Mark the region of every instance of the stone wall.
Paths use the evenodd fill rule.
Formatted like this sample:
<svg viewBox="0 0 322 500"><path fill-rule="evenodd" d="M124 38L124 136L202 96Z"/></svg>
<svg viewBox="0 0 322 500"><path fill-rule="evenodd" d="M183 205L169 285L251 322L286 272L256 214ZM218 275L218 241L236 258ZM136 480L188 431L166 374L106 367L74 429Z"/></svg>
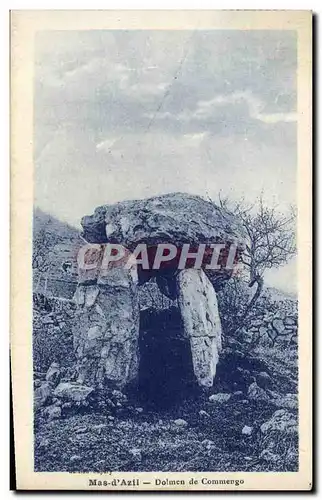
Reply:
<svg viewBox="0 0 322 500"><path fill-rule="evenodd" d="M298 323L297 301L286 299L277 301L271 300L265 300L265 310L261 302L255 306L249 325L243 332L243 340L247 343L253 343L271 346L297 345Z"/></svg>

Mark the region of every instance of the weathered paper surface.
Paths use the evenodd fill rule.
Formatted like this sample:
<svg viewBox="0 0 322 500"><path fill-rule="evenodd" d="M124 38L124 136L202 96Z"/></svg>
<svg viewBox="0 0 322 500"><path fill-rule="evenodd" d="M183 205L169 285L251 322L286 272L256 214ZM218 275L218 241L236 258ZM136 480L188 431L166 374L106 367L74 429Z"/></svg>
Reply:
<svg viewBox="0 0 322 500"><path fill-rule="evenodd" d="M311 206L311 112L311 13L307 11L145 11L13 11L11 18L12 46L11 72L12 156L11 192L12 256L11 345L17 485L19 489L154 490L309 490L312 486L312 386ZM182 257L189 242L191 252L208 249L227 252L217 268L204 259L197 270ZM130 256L138 256L137 244L145 244L149 269L124 264ZM228 266L228 251L235 245L242 250L241 265L248 277ZM109 243L121 244L125 255L103 267ZM161 244L180 251L172 263L157 246ZM79 222L101 205L108 206L83 220L83 238ZM79 256L85 244L91 244L83 262ZM250 303L257 290L260 296L254 306ZM128 199L133 203L113 206ZM165 267L158 268L157 255Z"/></svg>

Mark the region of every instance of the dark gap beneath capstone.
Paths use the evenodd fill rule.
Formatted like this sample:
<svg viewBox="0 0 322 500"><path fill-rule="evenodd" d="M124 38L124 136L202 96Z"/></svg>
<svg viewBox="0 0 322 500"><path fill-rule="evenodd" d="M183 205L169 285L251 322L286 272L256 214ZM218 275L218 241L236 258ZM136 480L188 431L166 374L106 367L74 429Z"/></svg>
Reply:
<svg viewBox="0 0 322 500"><path fill-rule="evenodd" d="M181 316L179 310L173 306L167 309L158 310L151 308L140 311L140 334L139 341L140 359L138 383L137 389L138 399L143 406L154 410L170 408L181 403L185 398L190 397L196 392L197 386L192 364L192 358L189 340L183 337L183 328Z"/></svg>

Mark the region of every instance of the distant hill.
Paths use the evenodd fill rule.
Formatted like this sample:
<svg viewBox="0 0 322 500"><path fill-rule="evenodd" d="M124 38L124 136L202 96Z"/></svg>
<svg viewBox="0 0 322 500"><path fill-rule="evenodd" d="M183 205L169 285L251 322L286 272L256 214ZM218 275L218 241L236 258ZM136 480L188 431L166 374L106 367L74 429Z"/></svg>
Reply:
<svg viewBox="0 0 322 500"><path fill-rule="evenodd" d="M33 215L33 232L35 236L40 232L44 230L48 231L62 238L67 239L73 240L78 238L80 233L77 229L70 225L66 223L59 220L53 216L44 212L40 208L35 208Z"/></svg>
<svg viewBox="0 0 322 500"><path fill-rule="evenodd" d="M38 208L35 208L33 216L33 255L34 291L45 293L51 295L61 295L69 298L72 293L70 283L74 283L73 289L77 280L77 254L79 249L84 243L80 236L80 232L75 228L42 211Z"/></svg>
<svg viewBox="0 0 322 500"><path fill-rule="evenodd" d="M285 292L285 291L278 289L274 287L264 287L264 293L266 292L265 291L269 293L272 299L276 301L291 300L297 300L297 296L296 293Z"/></svg>

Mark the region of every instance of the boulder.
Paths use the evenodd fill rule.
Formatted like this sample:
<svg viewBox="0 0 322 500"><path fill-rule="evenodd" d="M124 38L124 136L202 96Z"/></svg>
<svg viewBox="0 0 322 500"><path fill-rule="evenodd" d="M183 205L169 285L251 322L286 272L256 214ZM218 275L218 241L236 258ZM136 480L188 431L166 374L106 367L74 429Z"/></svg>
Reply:
<svg viewBox="0 0 322 500"><path fill-rule="evenodd" d="M174 420L174 424L179 427L184 427L188 426L188 423L183 419L179 418L179 419Z"/></svg>
<svg viewBox="0 0 322 500"><path fill-rule="evenodd" d="M272 383L271 377L269 376L267 372L260 372L256 377L256 381L258 385L259 386L264 389L271 389L273 384Z"/></svg>
<svg viewBox="0 0 322 500"><path fill-rule="evenodd" d="M210 396L209 399L210 402L215 403L221 404L226 402L231 398L231 394L227 393L218 393Z"/></svg>
<svg viewBox="0 0 322 500"><path fill-rule="evenodd" d="M194 244L205 243L216 243L220 241L239 244L244 237L244 231L234 216L216 205L199 197L183 193L172 193L146 199L120 202L113 205L106 205L96 208L94 215L82 217L83 236L87 242L100 243L112 242L121 244L131 250L139 243L143 242L151 246L161 243L171 243L175 244L186 243Z"/></svg>
<svg viewBox="0 0 322 500"><path fill-rule="evenodd" d="M283 432L289 434L296 433L298 429L298 423L297 419L295 415L289 411L285 409L281 409L276 411L270 419L261 425L261 433L265 434L271 431L278 431Z"/></svg>
<svg viewBox="0 0 322 500"><path fill-rule="evenodd" d="M245 435L250 436L252 433L253 429L254 428L246 425L245 425L242 430L242 434Z"/></svg>
<svg viewBox="0 0 322 500"><path fill-rule="evenodd" d="M265 448L260 454L260 459L265 460L265 461L273 464L277 464L280 460L280 456L278 454L274 453L268 449Z"/></svg>
<svg viewBox="0 0 322 500"><path fill-rule="evenodd" d="M86 400L89 395L94 391L93 387L89 387L75 382L65 382L58 385L54 391L54 395L59 398L60 398L75 402L81 402Z"/></svg>
<svg viewBox="0 0 322 500"><path fill-rule="evenodd" d="M62 412L60 407L55 405L53 405L46 408L45 407L44 414L50 422L51 421L56 419L60 419L61 417Z"/></svg>
<svg viewBox="0 0 322 500"><path fill-rule="evenodd" d="M281 318L276 318L272 321L272 325L279 334L282 334L284 330L284 324Z"/></svg>
<svg viewBox="0 0 322 500"><path fill-rule="evenodd" d="M46 404L50 397L52 396L53 388L49 382L43 382L40 387L36 388L35 392L34 393L34 404L36 408L38 408Z"/></svg>
<svg viewBox="0 0 322 500"><path fill-rule="evenodd" d="M261 425L261 431L264 436L260 441L264 448L260 454L260 458L273 463L281 462L288 464L289 470L298 470L298 419L296 414L285 409L281 409L276 411L268 421Z"/></svg>
<svg viewBox="0 0 322 500"><path fill-rule="evenodd" d="M247 395L250 400L270 401L270 398L267 392L263 388L258 386L256 382L254 382L249 386Z"/></svg>
<svg viewBox="0 0 322 500"><path fill-rule="evenodd" d="M273 401L276 406L280 408L284 408L288 409L295 410L298 408L298 398L297 394L289 393L284 395L274 394L275 397L274 397Z"/></svg>
<svg viewBox="0 0 322 500"><path fill-rule="evenodd" d="M46 374L46 381L51 383L54 387L59 383L61 376L60 367L59 363L55 362L53 362L48 370Z"/></svg>

